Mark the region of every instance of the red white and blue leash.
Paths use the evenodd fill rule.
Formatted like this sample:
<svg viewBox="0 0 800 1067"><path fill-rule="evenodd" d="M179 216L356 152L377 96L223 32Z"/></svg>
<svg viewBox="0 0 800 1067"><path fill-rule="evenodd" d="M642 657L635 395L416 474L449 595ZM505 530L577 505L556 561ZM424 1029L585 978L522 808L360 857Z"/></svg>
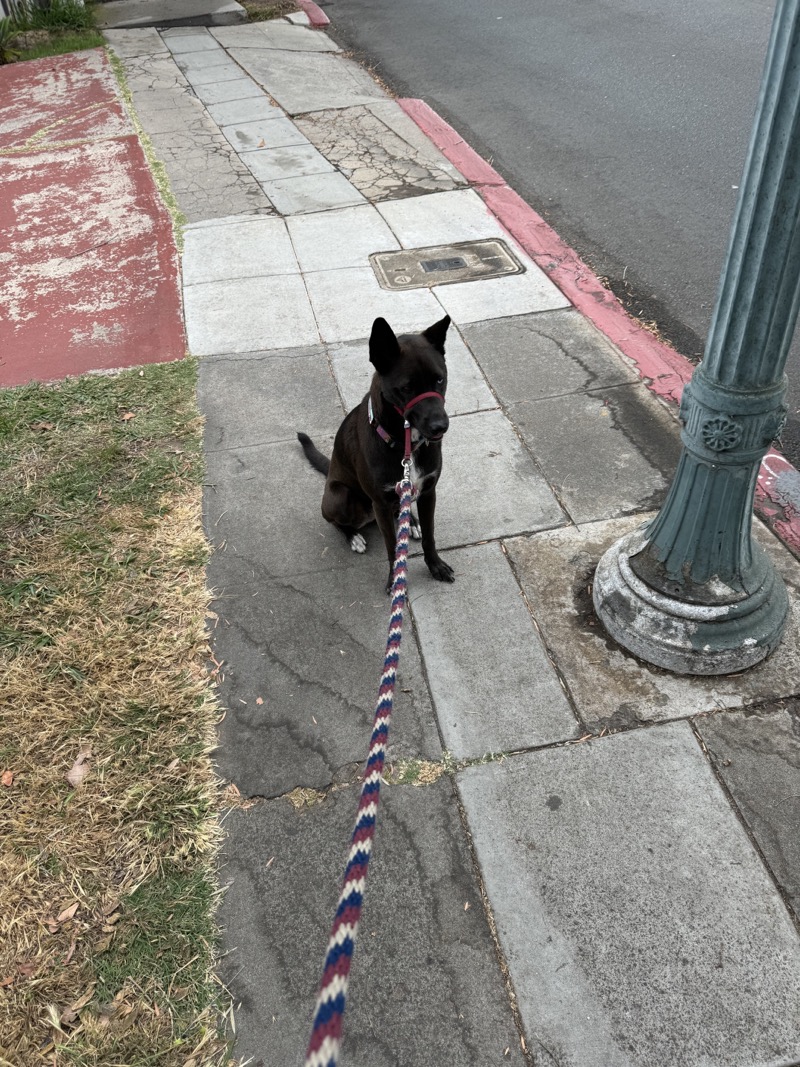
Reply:
<svg viewBox="0 0 800 1067"><path fill-rule="evenodd" d="M403 477L396 487L400 497L400 507L393 574L391 611L385 656L359 804L340 895L328 944L320 988L315 1008L312 1031L306 1055L305 1067L336 1067L341 1039L350 968L356 941L376 824L381 782L387 745L400 650L403 616L407 598L407 561L413 488L410 475L411 429L406 419Z"/></svg>

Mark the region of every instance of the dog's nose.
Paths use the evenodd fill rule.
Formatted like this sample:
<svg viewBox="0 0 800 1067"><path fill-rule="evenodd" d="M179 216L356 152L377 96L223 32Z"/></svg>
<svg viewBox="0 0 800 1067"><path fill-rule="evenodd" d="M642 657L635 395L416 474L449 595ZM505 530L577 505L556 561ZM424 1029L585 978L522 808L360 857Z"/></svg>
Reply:
<svg viewBox="0 0 800 1067"><path fill-rule="evenodd" d="M441 413L433 416L429 423L429 432L431 437L438 438L442 436L447 432L449 425L449 418L443 410Z"/></svg>

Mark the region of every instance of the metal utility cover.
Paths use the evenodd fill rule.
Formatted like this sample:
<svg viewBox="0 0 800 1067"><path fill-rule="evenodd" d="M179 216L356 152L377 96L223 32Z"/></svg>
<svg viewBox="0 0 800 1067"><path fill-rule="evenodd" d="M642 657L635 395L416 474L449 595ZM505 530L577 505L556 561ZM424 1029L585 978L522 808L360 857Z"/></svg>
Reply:
<svg viewBox="0 0 800 1067"><path fill-rule="evenodd" d="M373 254L370 260L381 287L391 290L402 290L498 277L523 273L526 269L501 239L486 239L455 244Z"/></svg>

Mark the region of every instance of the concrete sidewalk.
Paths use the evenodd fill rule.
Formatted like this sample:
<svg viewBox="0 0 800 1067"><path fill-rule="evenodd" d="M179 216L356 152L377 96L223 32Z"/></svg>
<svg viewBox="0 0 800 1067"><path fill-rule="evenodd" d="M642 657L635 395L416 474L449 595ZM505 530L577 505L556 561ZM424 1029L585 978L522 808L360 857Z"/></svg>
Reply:
<svg viewBox="0 0 800 1067"><path fill-rule="evenodd" d="M410 611L376 849L352 977L342 1060L347 1066L532 1064L564 1067L754 1067L800 1064L800 801L800 564L759 522L756 529L788 584L794 615L782 646L769 661L741 676L685 679L640 664L605 638L591 611L590 578L603 549L660 505L680 451L675 413L650 393L631 362L573 306L396 102L325 35L292 19L216 29L120 30L106 34L126 69L135 109L165 165L184 214L183 296L189 348L199 357L208 467L204 522L215 549L208 576L216 592L213 644L226 713L220 727L218 767L237 799L225 816L222 976L235 998L236 1054L262 1067L301 1063L358 793L386 632L383 549L372 530L367 557L356 557L319 514L322 481L301 454L294 432L305 429L326 451L342 417L363 395L370 378L366 339L374 317L383 315L398 332L423 329L447 312L454 320L447 347L450 421L437 513L438 544L458 576L453 587L433 583L420 556L410 563ZM370 257L381 253L457 246L450 259L469 258L464 242L502 240L522 271L495 278L453 281L436 266L420 288L383 289Z"/></svg>

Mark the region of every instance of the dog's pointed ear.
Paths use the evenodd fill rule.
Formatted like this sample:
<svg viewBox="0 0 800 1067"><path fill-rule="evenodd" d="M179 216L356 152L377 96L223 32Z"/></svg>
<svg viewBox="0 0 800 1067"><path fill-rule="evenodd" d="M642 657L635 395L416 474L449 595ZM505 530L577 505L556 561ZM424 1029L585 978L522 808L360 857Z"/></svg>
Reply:
<svg viewBox="0 0 800 1067"><path fill-rule="evenodd" d="M380 375L387 373L400 356L400 347L394 332L386 320L380 317L374 320L369 342L369 359Z"/></svg>
<svg viewBox="0 0 800 1067"><path fill-rule="evenodd" d="M444 356L444 346L446 334L450 324L451 320L449 315L445 315L445 317L431 326L423 332L423 336Z"/></svg>

